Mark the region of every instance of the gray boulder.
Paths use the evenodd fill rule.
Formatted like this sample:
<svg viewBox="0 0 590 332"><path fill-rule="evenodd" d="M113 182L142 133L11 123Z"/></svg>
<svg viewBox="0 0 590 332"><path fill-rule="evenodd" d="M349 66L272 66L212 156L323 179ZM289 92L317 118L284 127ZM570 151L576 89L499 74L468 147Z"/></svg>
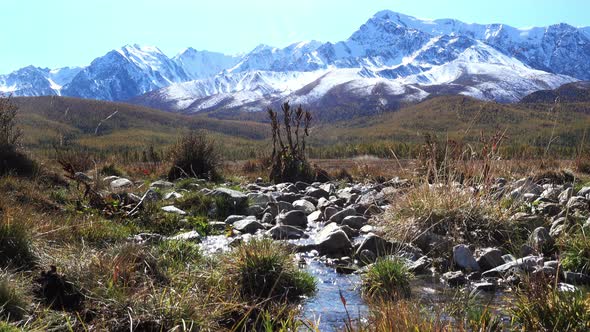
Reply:
<svg viewBox="0 0 590 332"><path fill-rule="evenodd" d="M476 260L478 264L482 271L486 271L492 269L505 263L500 250L495 248L488 248L483 251L478 259Z"/></svg>
<svg viewBox="0 0 590 332"><path fill-rule="evenodd" d="M174 187L174 184L171 182L166 181L162 180L159 180L152 183L151 183L150 187L153 188L164 189L168 189Z"/></svg>
<svg viewBox="0 0 590 332"><path fill-rule="evenodd" d="M537 252L542 253L550 253L553 251L554 241L549 232L545 227L538 227L533 231L529 237L529 243Z"/></svg>
<svg viewBox="0 0 590 332"><path fill-rule="evenodd" d="M161 209L166 212L181 215L185 215L188 214L184 211L174 206L165 206L161 208Z"/></svg>
<svg viewBox="0 0 590 332"><path fill-rule="evenodd" d="M239 220L233 223L233 229L238 231L242 233L254 234L255 233L259 230L264 228L265 227L254 218L244 218L246 219Z"/></svg>
<svg viewBox="0 0 590 332"><path fill-rule="evenodd" d="M349 216L353 216L357 214L357 211L353 208L350 207L340 211L333 215L329 218L329 222L334 222L338 224L340 224L344 218L348 217Z"/></svg>
<svg viewBox="0 0 590 332"><path fill-rule="evenodd" d="M344 226L348 226L354 229L360 229L368 223L368 222L367 218L360 216L347 216L349 217L345 217L342 221L342 225Z"/></svg>
<svg viewBox="0 0 590 332"><path fill-rule="evenodd" d="M469 271L479 271L480 268L471 251L466 245L461 244L457 245L453 248L453 260L456 265L462 269Z"/></svg>
<svg viewBox="0 0 590 332"><path fill-rule="evenodd" d="M285 225L276 225L265 233L275 240L298 239L307 237L304 231L296 227Z"/></svg>
<svg viewBox="0 0 590 332"><path fill-rule="evenodd" d="M292 203L294 209L303 211L306 215L310 215L312 213L316 210L314 204L306 200L302 199L303 200L297 200Z"/></svg>
<svg viewBox="0 0 590 332"><path fill-rule="evenodd" d="M279 224L293 226L305 229L307 226L307 217L303 211L298 210L294 210L286 213L282 213L277 216L277 223Z"/></svg>
<svg viewBox="0 0 590 332"><path fill-rule="evenodd" d="M316 240L316 248L321 255L338 256L342 257L347 255L351 252L352 248L352 244L349 238L343 230L338 227L334 228L330 227L326 227L317 235Z"/></svg>
<svg viewBox="0 0 590 332"><path fill-rule="evenodd" d="M168 238L170 240L185 241L200 242L202 237L201 236L198 232L193 230L193 231L184 232Z"/></svg>
<svg viewBox="0 0 590 332"><path fill-rule="evenodd" d="M222 197L226 199L235 206L242 206L247 204L248 198L245 194L239 191L223 187L219 187L210 192L209 195L216 197Z"/></svg>
<svg viewBox="0 0 590 332"><path fill-rule="evenodd" d="M112 191L117 192L123 191L129 189L133 187L133 182L128 179L124 178L119 178L110 182L110 187Z"/></svg>

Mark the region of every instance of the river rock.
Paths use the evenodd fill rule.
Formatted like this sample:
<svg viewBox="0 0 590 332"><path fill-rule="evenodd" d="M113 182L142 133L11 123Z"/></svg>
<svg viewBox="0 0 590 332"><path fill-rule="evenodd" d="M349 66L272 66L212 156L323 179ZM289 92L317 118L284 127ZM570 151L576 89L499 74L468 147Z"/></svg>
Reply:
<svg viewBox="0 0 590 332"><path fill-rule="evenodd" d="M228 225L231 225L235 223L235 222L246 218L246 216L244 215L230 215L225 219L225 223Z"/></svg>
<svg viewBox="0 0 590 332"><path fill-rule="evenodd" d="M209 194L214 197L223 197L228 200L232 205L237 206L242 206L247 203L248 197L243 193L239 191L223 187L219 187L211 191Z"/></svg>
<svg viewBox="0 0 590 332"><path fill-rule="evenodd" d="M353 208L350 207L340 211L333 215L329 218L329 222L334 222L338 224L340 224L344 218L348 217L349 216L353 216L357 214L357 211Z"/></svg>
<svg viewBox="0 0 590 332"><path fill-rule="evenodd" d="M324 198L329 198L329 193L326 191L320 188L317 188L311 187L307 189L306 194L307 195L313 197L317 199Z"/></svg>
<svg viewBox="0 0 590 332"><path fill-rule="evenodd" d="M233 229L238 231L242 233L254 234L255 233L259 230L264 228L264 226L254 218L248 217L247 218L239 220L233 223Z"/></svg>
<svg viewBox="0 0 590 332"><path fill-rule="evenodd" d="M453 248L453 259L454 263L462 269L469 271L478 271L480 268L471 251L466 245L461 244L457 245Z"/></svg>
<svg viewBox="0 0 590 332"><path fill-rule="evenodd" d="M564 281L569 284L578 285L590 285L590 276L586 274L567 271L567 272L564 273Z"/></svg>
<svg viewBox="0 0 590 332"><path fill-rule="evenodd" d="M166 212L180 215L184 215L188 214L184 211L174 206L165 206L160 209Z"/></svg>
<svg viewBox="0 0 590 332"><path fill-rule="evenodd" d="M477 262L482 271L486 271L492 269L505 263L500 250L495 248L488 248L483 251L480 256L477 260Z"/></svg>
<svg viewBox="0 0 590 332"><path fill-rule="evenodd" d="M110 187L112 191L116 192L123 191L129 189L133 187L133 182L128 179L124 178L118 178L110 183Z"/></svg>
<svg viewBox="0 0 590 332"><path fill-rule="evenodd" d="M277 223L279 224L293 226L305 229L307 225L307 217L303 211L298 210L294 210L288 212L279 214L277 217Z"/></svg>
<svg viewBox="0 0 590 332"><path fill-rule="evenodd" d="M308 223L314 223L320 221L321 221L322 213L322 212L318 210L313 212L307 216Z"/></svg>
<svg viewBox="0 0 590 332"><path fill-rule="evenodd" d="M554 241L549 232L545 227L538 227L533 231L529 237L529 242L536 251L540 253L549 253L553 251Z"/></svg>
<svg viewBox="0 0 590 332"><path fill-rule="evenodd" d="M442 277L443 281L452 287L457 287L463 285L467 283L467 279L462 271L451 271L443 274Z"/></svg>
<svg viewBox="0 0 590 332"><path fill-rule="evenodd" d="M267 234L275 240L298 239L302 238L307 237L304 231L296 227L285 225L276 225L266 232Z"/></svg>
<svg viewBox="0 0 590 332"><path fill-rule="evenodd" d="M331 229L327 226L319 233L316 239L316 249L321 255L336 256L346 256L351 252L352 248L352 244L346 234L341 228Z"/></svg>
<svg viewBox="0 0 590 332"><path fill-rule="evenodd" d="M193 231L184 232L168 238L170 240L185 241L200 242L202 237L198 232L193 230Z"/></svg>
<svg viewBox="0 0 590 332"><path fill-rule="evenodd" d="M351 228L359 230L360 229L368 223L368 222L367 218L360 216L347 216L349 217L345 217L342 221L342 225L351 227Z"/></svg>
<svg viewBox="0 0 590 332"><path fill-rule="evenodd" d="M514 272L522 271L523 272L533 272L538 265L539 267L539 257L531 255L526 257L515 260L501 265L493 269L484 272L482 275L483 278L489 278L487 277L495 278L502 277L509 273Z"/></svg>
<svg viewBox="0 0 590 332"><path fill-rule="evenodd" d="M150 188L167 189L174 187L174 184L171 182L166 181L162 180L158 180L150 184Z"/></svg>
<svg viewBox="0 0 590 332"><path fill-rule="evenodd" d="M313 203L303 199L299 200L297 200L292 203L294 209L303 211L306 215L309 215L315 211L316 209Z"/></svg>

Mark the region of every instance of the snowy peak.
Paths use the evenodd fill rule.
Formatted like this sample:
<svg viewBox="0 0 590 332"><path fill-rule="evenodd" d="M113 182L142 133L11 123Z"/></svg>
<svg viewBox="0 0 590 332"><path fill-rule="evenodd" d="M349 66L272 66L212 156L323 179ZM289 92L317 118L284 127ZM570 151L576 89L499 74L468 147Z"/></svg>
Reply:
<svg viewBox="0 0 590 332"><path fill-rule="evenodd" d="M229 56L221 53L205 51L199 51L189 47L181 52L173 58L176 64L180 66L188 75L192 79L199 79L212 76L232 67L239 61L239 57L235 56Z"/></svg>

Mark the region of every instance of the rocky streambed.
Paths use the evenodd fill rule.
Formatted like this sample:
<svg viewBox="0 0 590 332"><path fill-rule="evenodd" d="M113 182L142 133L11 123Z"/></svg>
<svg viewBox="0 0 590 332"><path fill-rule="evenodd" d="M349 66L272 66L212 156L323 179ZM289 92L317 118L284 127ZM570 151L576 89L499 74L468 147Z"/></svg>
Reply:
<svg viewBox="0 0 590 332"><path fill-rule="evenodd" d="M414 186L405 180L397 178L381 183L354 184L332 183L284 183L273 185L259 181L243 186L240 191L224 186L198 189L202 194L214 197L221 197L235 207L236 214L209 224L219 229L231 230L229 234L201 237L195 232L176 234L175 239L198 240L204 252L213 253L228 250L234 245L258 237L268 237L278 241L286 241L292 245L301 268L311 273L317 279L317 294L303 302L302 316L307 319L320 322L321 331L341 328L346 320L366 320L370 310L362 298L360 289L362 274L380 257L393 255L404 258L410 271L415 275L412 285L412 298L424 303L439 304L457 300L457 293L466 294L497 309L508 304L511 292L521 281L524 276L558 276L559 286L563 291L572 291L590 283L590 277L582 271L563 271L556 246L557 239L572 228L579 226L587 229L590 224L590 187L574 188L573 182L526 178L515 181L497 179L485 194L500 205L507 201L522 207L507 220L515 227L524 225L526 238L517 249L509 250L507 246L483 246L479 243L456 243L457 237L433 227L425 230L413 241L400 242L386 239L382 234L383 213L391 206L395 199ZM186 194L181 190L175 191L174 184L160 181L151 185L166 191L165 199L171 203L162 208L169 213L186 214L174 206L174 200ZM455 182L438 193L453 195L459 193L476 196L483 188L464 186ZM422 185L436 191L437 185ZM477 229L470 229L465 232L482 232ZM209 214L216 215L215 206Z"/></svg>

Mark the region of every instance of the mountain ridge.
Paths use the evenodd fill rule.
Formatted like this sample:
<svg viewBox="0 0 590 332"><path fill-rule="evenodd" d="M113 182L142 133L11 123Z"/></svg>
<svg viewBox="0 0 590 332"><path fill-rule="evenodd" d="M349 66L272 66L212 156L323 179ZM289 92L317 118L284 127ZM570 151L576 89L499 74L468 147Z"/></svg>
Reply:
<svg viewBox="0 0 590 332"><path fill-rule="evenodd" d="M7 75L0 75L0 93L18 95L61 95L104 100L127 101L150 106L157 106L168 111L187 113L218 110L225 111L255 111L288 100L315 108L338 107L344 100L357 107L370 107L376 112L400 103L420 101L428 96L450 93L503 102L516 102L533 91L554 89L566 83L590 79L590 27L577 28L564 23L544 27L516 28L503 24L488 24L466 23L453 19L425 20L387 10L375 14L346 40L333 43L313 41L292 43L283 49L261 44L248 53L237 56L188 48L169 58L156 47L128 45L97 58L88 66L58 82L35 67L27 67Z"/></svg>

